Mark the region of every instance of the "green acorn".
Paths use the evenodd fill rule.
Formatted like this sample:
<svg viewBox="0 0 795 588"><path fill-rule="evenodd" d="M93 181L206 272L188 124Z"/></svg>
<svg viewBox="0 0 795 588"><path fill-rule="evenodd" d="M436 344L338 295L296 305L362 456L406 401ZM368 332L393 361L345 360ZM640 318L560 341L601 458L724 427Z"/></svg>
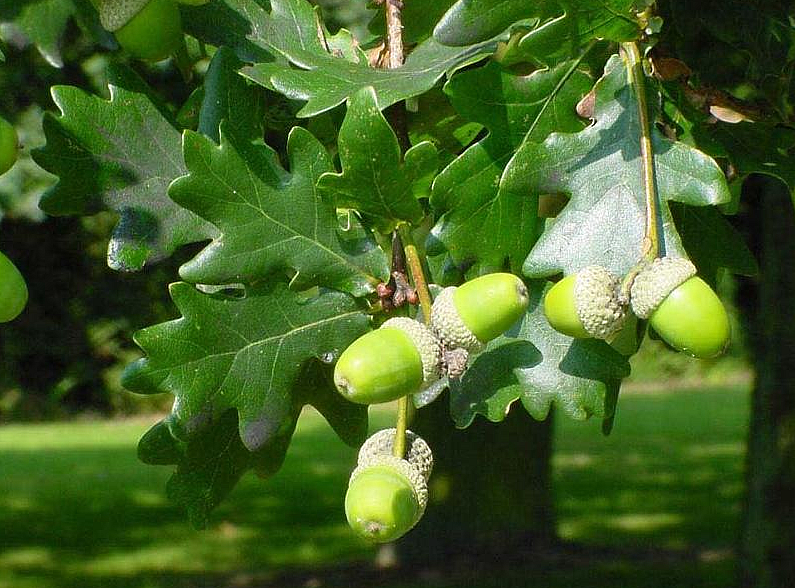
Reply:
<svg viewBox="0 0 795 588"><path fill-rule="evenodd" d="M565 277L552 286L545 296L544 303L545 316L552 327L565 335L576 338L587 338L608 339L622 328L626 317L625 306L620 303L618 296L619 279L602 266L589 266L573 274Z"/></svg>
<svg viewBox="0 0 795 588"><path fill-rule="evenodd" d="M113 33L121 46L135 57L151 61L159 61L166 58L177 50L183 42L180 13L175 0L92 0L99 11L101 25L107 30Z"/></svg>
<svg viewBox="0 0 795 588"><path fill-rule="evenodd" d="M406 432L406 458L400 459L391 454L396 429L386 429L378 432L365 442L359 452L357 468L352 473L345 499L345 511L350 526L360 536L378 543L394 541L413 528L423 515L428 499L427 481L433 465L431 450L422 439L410 431Z"/></svg>
<svg viewBox="0 0 795 588"><path fill-rule="evenodd" d="M12 320L18 316L26 306L28 298L28 293L27 286L23 277L19 271L9 258L0 251L0 322L7 322Z"/></svg>
<svg viewBox="0 0 795 588"><path fill-rule="evenodd" d="M730 325L725 309L716 294L703 280L696 276L696 267L688 259L664 257L656 259L635 277L630 293L633 312L640 318L649 319L650 324L663 340L673 347L694 357L703 358L715 357L724 351L730 340Z"/></svg>
<svg viewBox="0 0 795 588"><path fill-rule="evenodd" d="M0 175L4 174L13 166L17 159L18 153L18 136L15 127L4 118L0 117Z"/></svg>
<svg viewBox="0 0 795 588"><path fill-rule="evenodd" d="M362 404L373 404L391 401L416 392L429 385L440 377L441 348L433 333L423 324L406 317L388 319L381 327L362 336L355 341L341 354L334 371L334 381L338 391L350 401Z"/></svg>
<svg viewBox="0 0 795 588"><path fill-rule="evenodd" d="M458 287L446 287L434 300L431 315L431 325L447 350L462 348L470 352L478 351L484 344L505 332L525 314L529 301L528 291L522 280L513 274L505 273L494 273L478 277Z"/></svg>

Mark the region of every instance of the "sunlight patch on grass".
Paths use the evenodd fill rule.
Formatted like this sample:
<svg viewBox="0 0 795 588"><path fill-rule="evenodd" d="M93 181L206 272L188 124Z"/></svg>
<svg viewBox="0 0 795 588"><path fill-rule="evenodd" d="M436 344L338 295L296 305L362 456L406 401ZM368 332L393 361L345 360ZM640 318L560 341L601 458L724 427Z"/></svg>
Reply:
<svg viewBox="0 0 795 588"><path fill-rule="evenodd" d="M606 526L628 531L643 532L651 531L680 524L684 518L680 513L635 513L612 517L608 517L605 522Z"/></svg>
<svg viewBox="0 0 795 588"><path fill-rule="evenodd" d="M21 567L47 567L51 565L53 561L53 556L50 549L43 547L28 547L26 548L9 549L0 552L0 567L6 567L10 568Z"/></svg>
<svg viewBox="0 0 795 588"><path fill-rule="evenodd" d="M583 468L592 466L595 460L595 456L584 453L580 453L576 454L557 454L553 456L553 466L556 468Z"/></svg>
<svg viewBox="0 0 795 588"><path fill-rule="evenodd" d="M731 457L744 455L745 451L745 444L741 442L733 443L720 443L705 445L692 446L687 448L686 454L693 457Z"/></svg>

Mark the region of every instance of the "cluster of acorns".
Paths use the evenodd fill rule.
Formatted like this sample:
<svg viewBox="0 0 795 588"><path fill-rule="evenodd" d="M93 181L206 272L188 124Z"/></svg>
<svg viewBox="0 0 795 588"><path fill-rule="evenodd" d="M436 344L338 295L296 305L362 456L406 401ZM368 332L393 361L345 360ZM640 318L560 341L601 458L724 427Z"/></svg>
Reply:
<svg viewBox="0 0 795 588"><path fill-rule="evenodd" d="M529 303L528 291L522 280L512 274L496 273L476 278L459 287L446 288L435 298L429 326L407 317L392 318L355 341L341 354L334 371L334 382L340 393L353 402L365 404L383 403L419 392L445 376L458 377L463 372L469 354L504 332L523 316ZM357 467L351 476L345 502L346 515L350 526L360 535L374 542L393 541L409 531L421 518L427 502L427 483L432 467L431 450L425 442L413 433L407 432L406 453L402 459L392 454L395 429L377 432L361 448Z"/></svg>
<svg viewBox="0 0 795 588"><path fill-rule="evenodd" d="M590 266L557 282L547 293L544 303L545 314L549 322L556 330L575 338L594 338L610 340L623 328L629 307L639 319L646 319L657 334L673 348L699 358L715 357L724 351L730 341L730 327L726 311L714 291L700 278L696 276L696 268L689 260L682 258L662 257L646 265L632 280L627 301L622 295L619 279L601 266Z"/></svg>
<svg viewBox="0 0 795 588"><path fill-rule="evenodd" d="M479 351L486 343L508 330L525 313L530 299L524 282L512 274L496 273L476 278L461 286L444 289L434 300L429 327L408 317L394 318L356 340L342 353L334 371L334 382L340 393L353 402L367 404L386 402L419 392L444 376L457 377L463 373L470 353ZM544 313L553 328L571 337L610 340L623 328L629 309L639 318L648 320L660 337L673 347L696 357L713 357L725 351L731 333L725 309L713 290L697 276L695 266L684 258L658 258L644 267L633 277L627 296L622 294L622 281L601 266L590 266L557 282L544 297ZM432 466L431 450L425 442L413 433L407 433L406 454L402 459L391 454L396 429L376 432L361 448L357 466L351 476L344 506L349 524L360 535L376 542L393 541L409 531L423 515L428 496L427 483Z"/></svg>

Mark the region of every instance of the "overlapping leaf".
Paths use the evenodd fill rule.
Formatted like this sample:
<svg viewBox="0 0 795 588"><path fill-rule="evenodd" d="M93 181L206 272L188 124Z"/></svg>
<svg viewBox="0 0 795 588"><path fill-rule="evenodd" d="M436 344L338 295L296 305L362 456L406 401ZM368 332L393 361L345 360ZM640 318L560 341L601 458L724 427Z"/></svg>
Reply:
<svg viewBox="0 0 795 588"><path fill-rule="evenodd" d="M28 37L37 47L44 58L54 67L64 67L61 51L63 38L70 20L74 18L86 32L105 44L113 44L112 37L101 28L96 10L92 6L89 0L14 0L0 3L0 22L11 22Z"/></svg>
<svg viewBox="0 0 795 588"><path fill-rule="evenodd" d="M346 233L340 226L333 204L318 192L315 185L322 174L333 169L330 157L324 148L307 130L297 127L290 134L287 148L290 161L290 174L280 167L276 155L270 148L241 141L233 135L223 135L220 147L201 135L187 131L185 137L185 158L190 174L173 183L169 194L178 203L210 221L220 229L221 235L198 255L180 269L184 279L209 284L250 283L279 270L295 270L300 283L327 286L360 295L370 292L388 272L384 255L356 224L352 224Z"/></svg>
<svg viewBox="0 0 795 588"><path fill-rule="evenodd" d="M368 329L368 318L348 295L330 291L307 301L281 283L247 288L245 298L203 294L185 282L171 285L172 298L183 316L179 319L139 331L134 338L148 356L131 365L125 373L124 386L139 393L171 392L176 396L172 416L186 435L195 434L233 407L238 412L240 437L248 451L257 451L290 428L295 400L292 391L303 365L312 359L336 354Z"/></svg>
<svg viewBox="0 0 795 588"><path fill-rule="evenodd" d="M753 173L757 173L775 177L786 183L795 202L795 129L764 123L741 122L736 124L718 122L710 125L702 125L693 131L696 140L703 140L719 144L724 152L712 154L728 157L735 167L738 174L743 177Z"/></svg>
<svg viewBox="0 0 795 588"><path fill-rule="evenodd" d="M690 258L698 269L700 276L713 286L717 283L719 269L724 268L734 274L752 276L758 273L757 262L745 243L743 237L715 207L693 207L671 202L671 210L677 229L681 235L683 244Z"/></svg>
<svg viewBox="0 0 795 588"><path fill-rule="evenodd" d="M59 176L59 182L43 196L40 207L52 215L90 214L105 208L117 212L120 218L109 243L108 263L113 269L138 270L171 254L180 246L209 238L215 234L213 227L168 199L167 189L172 180L187 173L182 158L182 143L180 134L141 88L142 82L126 73L112 72L109 102L74 87L57 86L52 89L53 99L63 114L59 117L47 114L43 122L48 144L33 154L36 162L48 171Z"/></svg>
<svg viewBox="0 0 795 588"><path fill-rule="evenodd" d="M227 121L227 129L241 139L255 140L261 138L263 133L264 101L262 89L248 83L237 73L242 64L230 49L221 46L215 53L205 76L202 88L202 99L198 119L198 132L220 143L220 126L222 121Z"/></svg>
<svg viewBox="0 0 795 588"><path fill-rule="evenodd" d="M416 222L422 218L423 212L417 198L426 194L438 163L436 150L430 142L419 143L407 151L402 162L398 139L379 109L373 88L364 88L350 99L347 114L339 134L338 147L343 173L326 173L320 179L318 187L331 196L338 207L352 208L388 227L400 220Z"/></svg>
<svg viewBox="0 0 795 588"><path fill-rule="evenodd" d="M447 83L445 89L458 112L467 119L480 123L489 129L488 136L468 149L439 174L434 181L431 204L437 214L443 215L433 230L433 238L444 245L456 264L475 264L484 270L502 268L507 260L517 272L530 249L536 235L537 201L528 195L498 194L499 180L505 166L523 141L541 141L553 130L577 131L584 126L575 111L576 104L590 88L590 77L576 69L577 62L566 62L550 70L539 70L525 76L513 74L502 69L499 64L493 62L486 66L458 74ZM483 231L492 236L487 243L471 237ZM429 253L438 253L432 245Z"/></svg>
<svg viewBox="0 0 795 588"><path fill-rule="evenodd" d="M290 97L308 102L298 115L310 117L339 105L363 88L370 86L375 88L380 109L428 90L446 73L486 56L496 48L497 39L490 39L464 47L444 47L432 39L428 39L415 48L401 68L389 70L370 67L360 52L339 52L320 34L323 30L311 5L303 0L273 0L269 2L253 0L218 0L205 6L186 10L186 26L191 33L211 43L233 47L241 58L257 64L242 71L253 80Z"/></svg>
<svg viewBox="0 0 795 588"><path fill-rule="evenodd" d="M571 199L557 218L550 224L536 244L524 264L525 275L540 278L558 273L570 274L588 265L599 264L619 275L626 273L639 259L645 224L645 192L642 184L637 103L628 82L627 72L622 59L614 55L607 64L604 76L595 86L595 124L576 134L553 133L541 144L525 143L505 170L500 187L500 193L531 194L569 194ZM695 149L666 139L652 127L652 139L663 254L686 256L679 236L673 223L667 201L673 201L696 206L724 203L730 199L724 175L712 159Z"/></svg>
<svg viewBox="0 0 795 588"><path fill-rule="evenodd" d="M321 412L343 440L352 445L359 445L367 435L367 407L347 402L336 392L320 362L311 362L303 371L293 390L293 407L284 429L260 449L251 452L242 443L238 430L238 418L235 410L226 411L219 419L186 438L181 438L178 423L170 417L153 426L139 442L138 451L141 460L152 465L177 465L168 483L167 490L170 497L187 510L190 521L197 528L205 528L210 513L231 490L245 472L253 468L261 477L268 477L279 469L283 461L302 407L309 403Z"/></svg>
<svg viewBox="0 0 795 588"><path fill-rule="evenodd" d="M488 345L487 349L476 358L461 380L451 386L451 413L458 427L467 427L478 413L493 421L501 421L507 414L513 402L520 400L525 409L537 420L545 419L553 403L568 416L579 420L594 416L608 419L612 416L621 380L631 372L626 358L602 341L594 339L575 340L559 333L550 326L543 313L543 297L549 288L537 283L531 290L531 298L527 313L519 325Z"/></svg>
<svg viewBox="0 0 795 588"><path fill-rule="evenodd" d="M443 17L435 28L434 37L445 45L466 45L479 42L498 34L517 23L530 30L514 43L514 47L548 63L555 56L562 54L576 55L580 46L593 39L605 39L615 41L626 41L638 37L640 27L635 16L635 0L605 0L586 2L578 2L571 0L543 0L532 2L525 0L458 0Z"/></svg>

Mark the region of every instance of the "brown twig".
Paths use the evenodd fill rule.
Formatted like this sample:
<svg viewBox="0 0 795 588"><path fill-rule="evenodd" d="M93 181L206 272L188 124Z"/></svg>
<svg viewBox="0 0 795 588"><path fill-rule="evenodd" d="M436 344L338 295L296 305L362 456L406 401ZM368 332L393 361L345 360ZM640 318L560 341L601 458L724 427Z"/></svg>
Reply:
<svg viewBox="0 0 795 588"><path fill-rule="evenodd" d="M403 65L404 61L403 28L401 12L404 4L399 0L385 0L385 7L387 31L387 45L389 53L389 69L397 68Z"/></svg>

